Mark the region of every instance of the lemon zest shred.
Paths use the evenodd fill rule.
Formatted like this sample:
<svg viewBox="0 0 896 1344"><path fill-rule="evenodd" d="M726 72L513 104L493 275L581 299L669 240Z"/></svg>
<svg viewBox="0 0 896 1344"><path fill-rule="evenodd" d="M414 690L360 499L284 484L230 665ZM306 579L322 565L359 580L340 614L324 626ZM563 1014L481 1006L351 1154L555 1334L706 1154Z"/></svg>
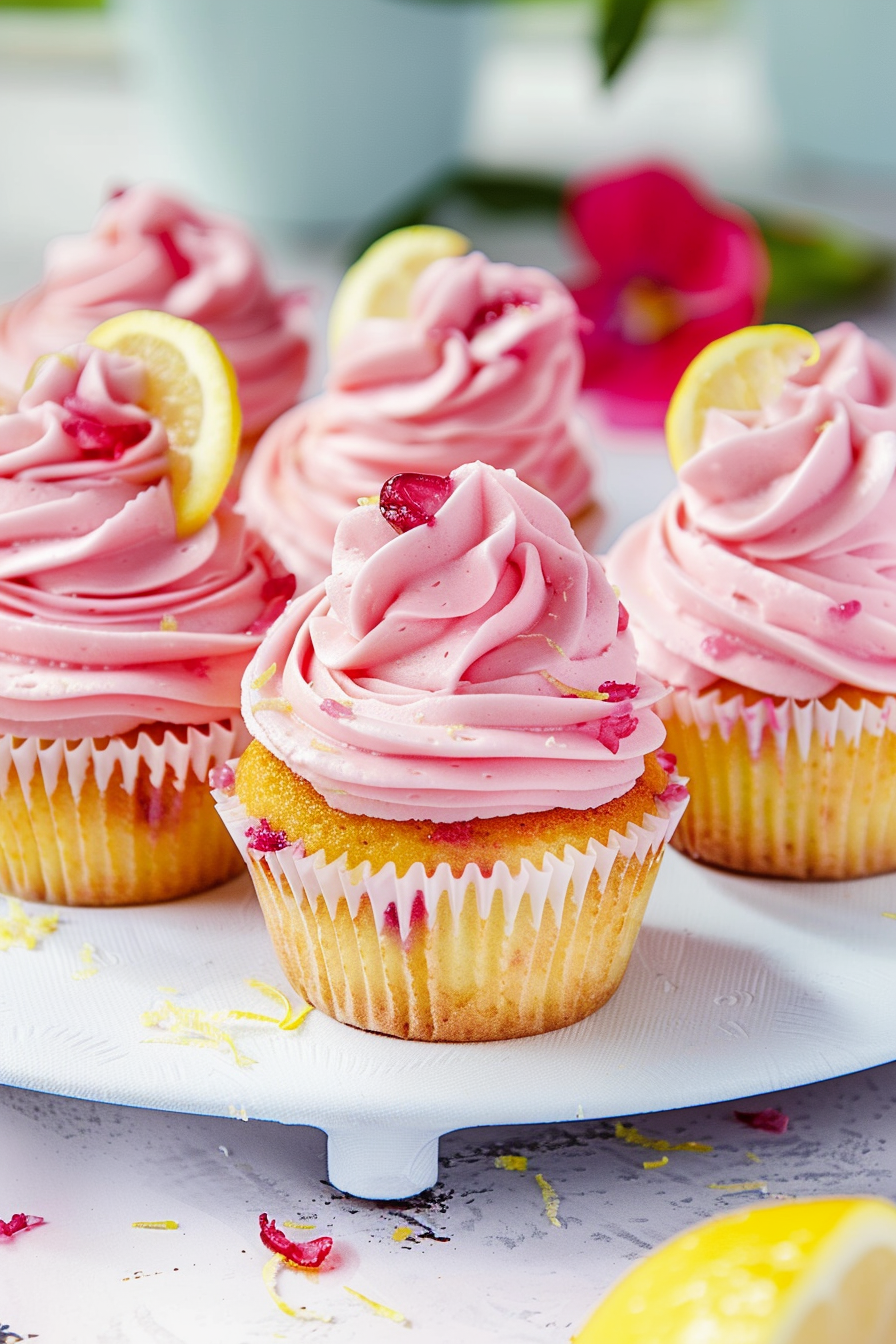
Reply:
<svg viewBox="0 0 896 1344"><path fill-rule="evenodd" d="M391 1320L399 1324L407 1324L407 1318L400 1312L364 1295L351 1287L344 1285L344 1290L367 1306L376 1314Z"/></svg>
<svg viewBox="0 0 896 1344"><path fill-rule="evenodd" d="M140 1221L132 1222L131 1227L138 1229L163 1230L179 1230L179 1223L174 1220L160 1220L158 1221Z"/></svg>
<svg viewBox="0 0 896 1344"><path fill-rule="evenodd" d="M666 1151L689 1151L703 1153L709 1153L713 1151L713 1146L690 1141L678 1144L674 1144L664 1139L652 1139L642 1134L633 1126L628 1126L618 1120L615 1125L615 1137L627 1143L661 1152Z"/></svg>
<svg viewBox="0 0 896 1344"><path fill-rule="evenodd" d="M313 1230L316 1225L311 1223L301 1223L288 1220L283 1220L283 1226L299 1230Z"/></svg>
<svg viewBox="0 0 896 1344"><path fill-rule="evenodd" d="M170 614L164 614L159 621L159 630L165 632L173 632L179 629L178 623L176 617Z"/></svg>
<svg viewBox="0 0 896 1344"><path fill-rule="evenodd" d="M282 1010L283 1015L279 1019L271 1016L242 1010L232 1010L228 1015L235 1019L246 1019L272 1023L281 1030L288 1031L296 1030L304 1021L313 1009L312 1005L302 1002L298 1008L293 1007L284 993L266 982L252 978L245 983L276 1002Z"/></svg>
<svg viewBox="0 0 896 1344"><path fill-rule="evenodd" d="M542 632L530 632L532 633L517 634L516 639L530 639L541 638L545 640L549 646L555 650L561 657L566 658L567 656L559 644L546 634Z"/></svg>
<svg viewBox="0 0 896 1344"><path fill-rule="evenodd" d="M667 1155L664 1156L656 1160L646 1160L641 1164L645 1170L649 1170L661 1168L668 1164L669 1159Z"/></svg>
<svg viewBox="0 0 896 1344"><path fill-rule="evenodd" d="M270 697L272 698L262 699L256 702L252 706L252 712L269 711L285 713L287 714L292 713L293 707L291 703L285 697Z"/></svg>
<svg viewBox="0 0 896 1344"><path fill-rule="evenodd" d="M239 1111L233 1104L229 1104L229 1117L240 1120L248 1123L249 1118L244 1105L241 1104Z"/></svg>
<svg viewBox="0 0 896 1344"><path fill-rule="evenodd" d="M270 1297L281 1312L295 1319L319 1321L325 1323L332 1323L333 1317L304 1307L295 1308L289 1305L276 1289L276 1278L281 1267L291 1268L299 1270L300 1266L293 1266L281 1255L274 1253L262 1268L262 1279Z"/></svg>
<svg viewBox="0 0 896 1344"><path fill-rule="evenodd" d="M42 940L57 929L59 914L55 911L37 915L29 915L20 899L14 897L7 897L6 915L0 918L0 951L6 951L13 947L17 947L33 951Z"/></svg>
<svg viewBox="0 0 896 1344"><path fill-rule="evenodd" d="M528 1158L522 1155L510 1154L502 1154L495 1158L494 1163L496 1168L512 1171L526 1172L528 1165Z"/></svg>
<svg viewBox="0 0 896 1344"><path fill-rule="evenodd" d="M92 977L97 974L100 968L95 959L96 948L88 942L84 942L80 951L80 963L79 968L72 972L72 980L79 981Z"/></svg>
<svg viewBox="0 0 896 1344"><path fill-rule="evenodd" d="M140 1020L143 1026L158 1028L171 1034L164 1037L153 1038L143 1043L189 1045L200 1048L218 1048L223 1045L231 1051L235 1061L239 1067L247 1067L257 1062L239 1050L231 1035L218 1024L230 1015L227 1010L210 1012L195 1008L183 1007L166 998L160 1007L146 1011L141 1016Z"/></svg>
<svg viewBox="0 0 896 1344"><path fill-rule="evenodd" d="M545 1213L550 1223L559 1229L562 1225L558 1217L559 1206L560 1202L559 1196L552 1185L539 1173L535 1173L535 1179L540 1188L544 1204Z"/></svg>
<svg viewBox="0 0 896 1344"><path fill-rule="evenodd" d="M374 496L358 497L357 502L358 506L378 506L380 501L380 495Z"/></svg>
<svg viewBox="0 0 896 1344"><path fill-rule="evenodd" d="M758 1163L762 1161L759 1156L753 1152L748 1150L745 1154L748 1160L754 1163Z"/></svg>
<svg viewBox="0 0 896 1344"><path fill-rule="evenodd" d="M399 1243L403 1242L414 1235L414 1229L407 1226L399 1226L392 1232L392 1240Z"/></svg>
<svg viewBox="0 0 896 1344"><path fill-rule="evenodd" d="M313 737L310 741L311 747L320 751L332 754L339 754L338 749L323 742Z"/></svg>
<svg viewBox="0 0 896 1344"><path fill-rule="evenodd" d="M538 672L543 678L556 688L565 693L576 697L601 701L607 701L610 696L606 693L581 689L566 684L555 677L546 670L542 669Z"/></svg>
<svg viewBox="0 0 896 1344"><path fill-rule="evenodd" d="M707 1188L726 1193L736 1193L754 1191L760 1191L767 1194L768 1190L767 1182L762 1181L743 1181L745 1182L725 1183L710 1183Z"/></svg>
<svg viewBox="0 0 896 1344"><path fill-rule="evenodd" d="M896 920L896 912L882 911L882 917Z"/></svg>
<svg viewBox="0 0 896 1344"><path fill-rule="evenodd" d="M251 689L258 690L262 688L275 674L277 670L277 664L274 662L251 682Z"/></svg>

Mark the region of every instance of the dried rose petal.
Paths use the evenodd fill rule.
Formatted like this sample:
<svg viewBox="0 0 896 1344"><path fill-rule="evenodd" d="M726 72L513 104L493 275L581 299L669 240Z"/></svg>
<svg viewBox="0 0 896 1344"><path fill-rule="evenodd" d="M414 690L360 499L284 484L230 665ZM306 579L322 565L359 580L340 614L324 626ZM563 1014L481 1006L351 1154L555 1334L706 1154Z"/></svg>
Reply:
<svg viewBox="0 0 896 1344"><path fill-rule="evenodd" d="M212 788L232 795L235 785L235 774L229 763L224 763L211 769L208 776L209 783Z"/></svg>
<svg viewBox="0 0 896 1344"><path fill-rule="evenodd" d="M661 794L656 795L657 801L667 804L672 804L689 799L689 792L685 785L679 782L670 782Z"/></svg>
<svg viewBox="0 0 896 1344"><path fill-rule="evenodd" d="M432 526L435 522L435 515L451 494L454 484L450 477L416 473L400 473L389 479L381 489L379 501L380 511L388 523L400 534L422 525Z"/></svg>
<svg viewBox="0 0 896 1344"><path fill-rule="evenodd" d="M673 774L677 767L677 758L675 754L664 750L657 750L654 754L657 761L664 770L669 774Z"/></svg>
<svg viewBox="0 0 896 1344"><path fill-rule="evenodd" d="M634 733L638 725L638 718L624 711L578 725L580 730L595 738L613 754L617 754L620 741Z"/></svg>
<svg viewBox="0 0 896 1344"><path fill-rule="evenodd" d="M142 442L150 432L152 427L149 420L117 425L105 423L96 416L94 407L75 395L68 395L63 400L63 407L72 414L62 424L63 431L75 441L83 457L89 460L98 459L116 461L120 459L126 450Z"/></svg>
<svg viewBox="0 0 896 1344"><path fill-rule="evenodd" d="M304 1242L294 1242L278 1229L274 1220L269 1220L266 1213L261 1213L259 1217L260 1238L265 1247L298 1267L313 1269L318 1268L330 1253L333 1246L332 1238L325 1236Z"/></svg>
<svg viewBox="0 0 896 1344"><path fill-rule="evenodd" d="M260 852L276 852L289 847L289 842L286 833L281 830L274 830L266 818L259 819L258 826L248 826L245 832L245 838L250 848Z"/></svg>
<svg viewBox="0 0 896 1344"><path fill-rule="evenodd" d="M261 598L265 603L283 598L287 601L294 595L296 588L296 576L290 572L285 574L268 578L264 583L261 590Z"/></svg>
<svg viewBox="0 0 896 1344"><path fill-rule="evenodd" d="M782 1134L787 1131L789 1124L789 1116L775 1108L767 1108L757 1112L734 1111L734 1115L737 1120L751 1128L771 1133Z"/></svg>
<svg viewBox="0 0 896 1344"><path fill-rule="evenodd" d="M158 232L156 236L170 263L176 280L180 281L190 275L192 271L192 262L181 252L169 231L165 230Z"/></svg>
<svg viewBox="0 0 896 1344"><path fill-rule="evenodd" d="M722 632L717 634L705 637L701 642L700 649L709 657L722 662L740 652L743 647L741 641L736 637Z"/></svg>
<svg viewBox="0 0 896 1344"><path fill-rule="evenodd" d="M435 825L427 837L429 841L466 845L472 840L472 827L470 821L457 821L459 822L440 823Z"/></svg>
<svg viewBox="0 0 896 1344"><path fill-rule="evenodd" d="M632 700L638 696L640 688L636 684L626 683L620 683L613 681L606 681L599 686L598 691L606 696L610 703L616 703L626 700Z"/></svg>
<svg viewBox="0 0 896 1344"><path fill-rule="evenodd" d="M627 630L629 623L629 612L620 600L618 607L617 634L623 633Z"/></svg>
<svg viewBox="0 0 896 1344"><path fill-rule="evenodd" d="M836 620L841 620L845 621L850 620L859 614L863 608L860 600L854 599L843 603L838 604L829 608L828 614Z"/></svg>
<svg viewBox="0 0 896 1344"><path fill-rule="evenodd" d="M18 1233L45 1224L45 1218L21 1213L12 1214L8 1222L0 1219L0 1235L9 1238Z"/></svg>
<svg viewBox="0 0 896 1344"><path fill-rule="evenodd" d="M320 707L321 711L326 714L335 719L350 719L354 717L352 708L330 698L325 698L321 700Z"/></svg>

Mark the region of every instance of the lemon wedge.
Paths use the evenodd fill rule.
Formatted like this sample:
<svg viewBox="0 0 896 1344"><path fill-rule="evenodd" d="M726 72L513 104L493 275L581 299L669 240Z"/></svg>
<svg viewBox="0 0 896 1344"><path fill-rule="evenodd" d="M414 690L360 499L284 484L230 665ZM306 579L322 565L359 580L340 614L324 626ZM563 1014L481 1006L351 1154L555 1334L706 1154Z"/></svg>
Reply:
<svg viewBox="0 0 896 1344"><path fill-rule="evenodd" d="M712 342L701 351L686 369L671 399L665 425L669 455L676 471L698 452L707 411L713 408L735 411L756 410L774 401L781 393L785 380L803 366L816 363L820 355L820 349L814 335L798 327L783 323L743 328Z"/></svg>
<svg viewBox="0 0 896 1344"><path fill-rule="evenodd" d="M644 1260L613 1289L574 1340L572 1344L859 1344L891 1344L896 1338L896 1205L870 1198L834 1198L759 1206L707 1222L670 1241Z"/></svg>
<svg viewBox="0 0 896 1344"><path fill-rule="evenodd" d="M115 317L97 327L88 337L88 342L105 350L136 357L147 367L148 387L143 409L163 422L169 441L169 467L179 536L187 536L199 530L213 514L224 493L235 466L240 439L241 415L234 369L215 340L202 326L160 311L136 310Z"/></svg>
<svg viewBox="0 0 896 1344"><path fill-rule="evenodd" d="M471 245L467 238L453 229L432 225L415 225L393 231L373 243L343 277L334 299L329 318L328 338L331 354L350 329L363 320L373 317L401 318L407 315L410 293L419 275L435 260L467 254Z"/></svg>

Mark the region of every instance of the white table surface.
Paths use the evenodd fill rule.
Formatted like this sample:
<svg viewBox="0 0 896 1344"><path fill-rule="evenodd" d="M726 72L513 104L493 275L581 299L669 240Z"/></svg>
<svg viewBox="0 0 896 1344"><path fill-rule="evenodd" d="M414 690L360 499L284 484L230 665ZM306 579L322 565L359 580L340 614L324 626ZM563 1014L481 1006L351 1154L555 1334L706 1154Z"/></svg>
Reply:
<svg viewBox="0 0 896 1344"><path fill-rule="evenodd" d="M0 1087L0 1219L20 1210L45 1216L47 1225L0 1243L0 1325L43 1344L253 1344L274 1339L376 1342L396 1338L397 1324L372 1315L343 1285L402 1311L425 1344L565 1341L608 1285L649 1247L703 1217L758 1200L836 1193L896 1194L896 1064L742 1103L745 1110L779 1105L792 1119L783 1137L754 1132L732 1120L734 1103L627 1118L651 1136L710 1143L712 1154L673 1152L662 1170L643 1169L656 1154L617 1141L610 1122L463 1131L442 1139L441 1182L431 1193L394 1207L339 1196L324 1183L324 1135L312 1129L130 1109ZM652 47L629 92L615 94L611 122L592 100L580 53L557 42L546 56L520 45L494 57L472 148L519 165L532 150L532 132L518 110L537 109L539 167L658 147L668 151L671 124L687 159L719 181L739 174L756 197L815 203L846 219L896 236L896 193L886 185L781 176L767 122L739 140L705 134L709 125L749 126L760 96L749 55L723 40L712 62L682 67ZM46 60L12 29L0 31L0 152L4 165L0 219L0 299L36 280L43 244L55 233L86 228L105 183L148 175L172 177L130 98L112 47L62 41ZM333 1271L312 1281L285 1273L280 1285L289 1302L333 1313L332 1325L289 1321L269 1300L260 1276L267 1256L257 1237L257 1217L261 1213L311 1224L336 1239ZM670 480L663 460L647 449L604 453L603 483L612 505L608 534L656 503ZM339 275L335 248L280 247L278 272L313 284L323 309ZM555 242L526 224L479 233L492 255L551 264L562 256ZM894 307L891 302L863 315L867 326L896 346ZM559 1194L559 1229L549 1223L534 1173L541 1173ZM494 1168L495 1156L510 1151L530 1158L526 1174ZM177 1219L177 1232L135 1230L132 1221ZM768 1190L724 1193L709 1186L759 1180ZM418 1234L398 1244L391 1233L406 1224ZM707 71L706 97L696 96L702 69ZM635 500L627 487L634 472L641 486Z"/></svg>

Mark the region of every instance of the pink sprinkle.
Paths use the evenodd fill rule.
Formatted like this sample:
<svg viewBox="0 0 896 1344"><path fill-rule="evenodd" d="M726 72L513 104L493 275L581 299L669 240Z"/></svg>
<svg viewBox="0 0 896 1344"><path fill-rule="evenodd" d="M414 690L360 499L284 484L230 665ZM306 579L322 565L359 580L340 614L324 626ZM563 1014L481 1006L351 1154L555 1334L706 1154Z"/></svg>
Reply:
<svg viewBox="0 0 896 1344"><path fill-rule="evenodd" d="M321 711L335 719L349 719L353 718L353 712L352 708L330 698L326 698L321 700L320 707Z"/></svg>
<svg viewBox="0 0 896 1344"><path fill-rule="evenodd" d="M741 641L734 636L723 632L715 635L708 636L701 641L700 648L708 657L720 661L724 661L742 650Z"/></svg>
<svg viewBox="0 0 896 1344"><path fill-rule="evenodd" d="M629 613L620 600L618 607L617 634L624 633L628 627L630 618Z"/></svg>
<svg viewBox="0 0 896 1344"><path fill-rule="evenodd" d="M626 700L633 700L639 693L639 688L636 684L626 683L620 683L613 681L606 681L599 686L598 691L606 695L610 703L616 703Z"/></svg>
<svg viewBox="0 0 896 1344"><path fill-rule="evenodd" d="M209 773L208 780L211 787L232 796L235 785L235 774L229 763L224 763L211 769Z"/></svg>
<svg viewBox="0 0 896 1344"><path fill-rule="evenodd" d="M734 1111L734 1115L737 1120L751 1128L771 1133L782 1134L787 1131L789 1124L789 1116L774 1108L767 1108L757 1112Z"/></svg>
<svg viewBox="0 0 896 1344"><path fill-rule="evenodd" d="M463 845L470 843L472 836L472 827L469 821L452 822L436 824L427 837L429 841Z"/></svg>
<svg viewBox="0 0 896 1344"><path fill-rule="evenodd" d="M170 263L176 280L180 281L190 275L192 271L192 262L180 251L169 230L158 231L156 236Z"/></svg>
<svg viewBox="0 0 896 1344"><path fill-rule="evenodd" d="M833 619L846 621L850 620L859 614L862 609L862 603L858 600L854 599L843 603L838 604L829 608L828 613Z"/></svg>
<svg viewBox="0 0 896 1344"><path fill-rule="evenodd" d="M85 459L118 461L127 449L137 445L147 437L152 427L149 420L125 424L105 424L95 413L95 407L75 395L68 395L63 400L63 407L72 413L71 417L63 422L62 427L65 433L76 442L79 450Z"/></svg>
<svg viewBox="0 0 896 1344"><path fill-rule="evenodd" d="M667 804L671 804L683 801L689 798L688 790L684 784L677 782L670 782L662 793L656 796L657 801Z"/></svg>
<svg viewBox="0 0 896 1344"><path fill-rule="evenodd" d="M450 477L411 472L398 474L387 480L380 491L379 506L381 514L397 533L404 533L422 525L434 526L436 514L452 493L455 484Z"/></svg>
<svg viewBox="0 0 896 1344"><path fill-rule="evenodd" d="M45 1224L46 1220L42 1217L20 1213L12 1214L8 1222L0 1219L0 1235L9 1238L18 1233Z"/></svg>
<svg viewBox="0 0 896 1344"><path fill-rule="evenodd" d="M276 852L288 847L289 843L286 832L272 829L269 822L266 818L262 818L256 827L246 827L245 838L249 847L259 852Z"/></svg>
<svg viewBox="0 0 896 1344"><path fill-rule="evenodd" d="M654 753L657 761L668 774L673 774L677 767L677 758L675 754L664 750L659 750Z"/></svg>

